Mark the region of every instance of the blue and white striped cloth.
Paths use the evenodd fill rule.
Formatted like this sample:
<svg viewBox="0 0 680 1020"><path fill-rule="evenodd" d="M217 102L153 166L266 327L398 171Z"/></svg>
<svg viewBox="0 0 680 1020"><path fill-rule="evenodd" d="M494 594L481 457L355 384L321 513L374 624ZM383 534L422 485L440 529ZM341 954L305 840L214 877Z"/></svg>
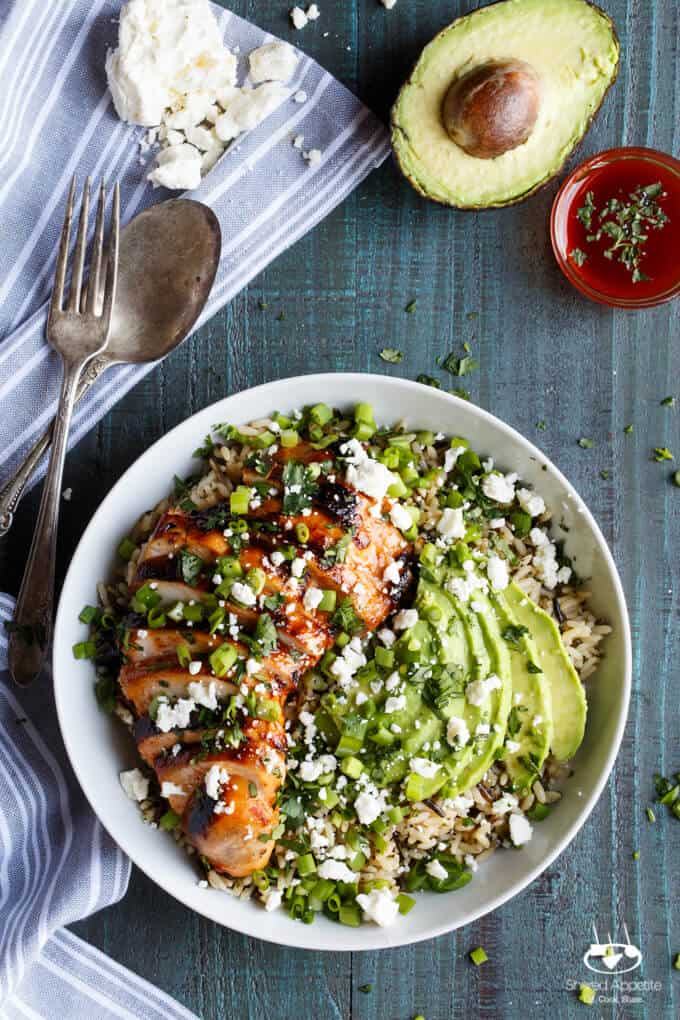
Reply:
<svg viewBox="0 0 680 1020"><path fill-rule="evenodd" d="M139 141L143 132L119 121L109 99L103 70L107 48L116 46L120 0L1 0L0 5L0 253L0 487L55 415L59 378L55 355L48 350L44 337L45 310L50 291L67 190L73 174L121 180L123 222L147 206L169 196L169 192L153 191L144 179L149 167L140 165ZM286 102L257 129L238 140L191 196L209 204L220 220L223 236L223 257L210 300L199 325L207 320L279 254L307 232L347 196L388 155L388 136L382 124L343 86L311 59L302 55L291 88L308 93L306 103ZM125 366L109 370L75 411L71 442L81 438L151 367ZM244 55L272 37L232 14L217 8L227 44ZM306 148L321 149L322 161L310 168L290 142L292 135L304 134Z"/></svg>
<svg viewBox="0 0 680 1020"><path fill-rule="evenodd" d="M0 1016L5 1020L46 1018L64 1020L196 1020L194 1015L162 992L66 930L64 926L121 899L127 888L131 865L91 811L70 768L58 728L50 678L45 676L28 695L13 686L7 671L7 639L3 624L12 617L14 605L10 598L0 594Z"/></svg>
<svg viewBox="0 0 680 1020"><path fill-rule="evenodd" d="M142 132L118 121L107 92L103 68L107 48L116 45L120 0L0 0L0 266L0 487L54 416L59 383L58 363L45 344L44 325L67 189L72 175L120 179L124 223L147 205L168 196L147 186L138 143ZM12 600L0 594L0 1017L186 1019L191 1013L62 928L122 897L127 887L130 866L88 808L71 773L57 729L49 679L21 696L9 683L3 622L12 616ZM306 103L287 102L256 130L239 140L192 195L211 206L221 221L224 257L202 322L206 321L272 260L320 221L388 154L387 131L359 101L312 60L302 56L291 86L308 94ZM71 442L77 442L151 367L125 367L109 370L76 410ZM232 14L217 9L228 45L244 54L272 38ZM291 135L301 133L307 147L322 150L322 161L310 168L291 144Z"/></svg>

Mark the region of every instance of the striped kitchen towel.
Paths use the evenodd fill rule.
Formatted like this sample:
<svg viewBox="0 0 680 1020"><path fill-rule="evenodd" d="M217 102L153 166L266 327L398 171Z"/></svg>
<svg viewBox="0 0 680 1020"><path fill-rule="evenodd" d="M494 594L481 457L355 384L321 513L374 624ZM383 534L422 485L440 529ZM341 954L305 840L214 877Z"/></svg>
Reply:
<svg viewBox="0 0 680 1020"><path fill-rule="evenodd" d="M44 325L67 189L73 174L121 180L123 222L147 206L170 195L161 189L154 191L145 179L148 167L140 164L139 141L144 131L122 123L116 116L105 84L104 65L107 48L116 46L121 0L4 0L0 5L0 204L2 272L0 279L0 488L54 416L59 384L57 360L44 341ZM210 205L221 222L224 246L220 269L200 326L279 254L307 232L347 196L388 155L388 135L382 124L341 84L303 54L290 87L308 94L306 103L286 102L256 129L239 139L191 196ZM152 366L125 366L108 370L76 409L70 442L77 442ZM245 55L273 37L227 11L216 7L228 46ZM319 148L323 158L310 167L291 144L292 134L304 134L306 148Z"/></svg>
<svg viewBox="0 0 680 1020"><path fill-rule="evenodd" d="M64 1020L197 1020L194 1015L165 994L84 942L63 927L120 899L126 891L131 865L91 812L70 768L58 728L50 678L46 677L27 694L14 687L7 671L7 639L3 624L13 616L13 601L0 594L0 1016L5 1020L46 1018Z"/></svg>

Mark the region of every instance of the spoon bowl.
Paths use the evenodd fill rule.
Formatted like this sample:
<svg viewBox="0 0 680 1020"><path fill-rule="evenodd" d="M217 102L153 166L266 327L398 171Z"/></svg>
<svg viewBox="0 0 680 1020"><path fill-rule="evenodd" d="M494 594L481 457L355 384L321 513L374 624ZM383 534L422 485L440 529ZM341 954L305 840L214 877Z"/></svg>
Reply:
<svg viewBox="0 0 680 1020"><path fill-rule="evenodd" d="M162 358L175 348L191 331L204 307L213 284L219 263L221 244L221 233L218 219L210 208L201 203L186 199L172 199L151 207L138 215L122 230L120 242L120 262L117 299L113 314L109 344L99 360L105 363L100 370L116 363L144 363Z"/></svg>

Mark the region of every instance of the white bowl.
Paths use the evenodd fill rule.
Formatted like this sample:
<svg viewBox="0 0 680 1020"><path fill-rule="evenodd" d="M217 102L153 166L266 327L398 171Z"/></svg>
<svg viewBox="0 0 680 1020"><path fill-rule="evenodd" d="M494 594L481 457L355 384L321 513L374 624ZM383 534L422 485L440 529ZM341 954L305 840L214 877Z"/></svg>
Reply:
<svg viewBox="0 0 680 1020"><path fill-rule="evenodd" d="M539 450L511 428L478 407L434 389L403 380L366 374L309 375L267 384L222 400L185 421L145 452L112 489L92 519L77 548L63 588L56 623L54 647L54 680L59 721L71 762L87 798L107 830L128 855L156 883L194 911L238 931L280 944L319 950L363 950L398 946L437 936L483 916L523 890L568 846L591 812L611 772L624 729L631 685L630 629L623 592L613 559L595 522L575 490ZM136 765L136 753L122 726L99 710L93 691L94 672L91 663L73 660L71 645L86 638L86 627L77 620L81 607L96 600L95 584L110 575L115 549L139 515L166 496L174 474L185 477L197 468L191 454L215 422L243 423L279 410L285 412L320 400L342 408L363 400L373 405L377 422L390 423L403 417L412 426L468 437L476 450L535 485L565 527L566 550L580 575L589 578L594 610L614 626L599 670L588 682L589 716L585 740L574 762L575 775L567 782L563 800L545 821L535 826L533 840L519 851L501 850L481 865L472 882L456 893L419 895L416 907L389 929L368 925L356 929L338 925L319 915L310 927L290 919L281 911L266 913L259 905L210 889L199 889L194 865L172 839L142 823L137 806L125 797L119 783L119 771Z"/></svg>

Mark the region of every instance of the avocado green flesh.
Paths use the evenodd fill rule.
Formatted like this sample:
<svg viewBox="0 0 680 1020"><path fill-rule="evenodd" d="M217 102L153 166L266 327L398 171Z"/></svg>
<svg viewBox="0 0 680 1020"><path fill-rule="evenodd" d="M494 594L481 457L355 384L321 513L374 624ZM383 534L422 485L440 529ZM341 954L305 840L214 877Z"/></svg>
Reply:
<svg viewBox="0 0 680 1020"><path fill-rule="evenodd" d="M394 646L395 663L392 671L373 670L365 680L358 674L358 685L349 697L324 696L323 706L340 733L346 716L363 716L365 711L355 698L360 690L373 706L364 743L358 754L373 780L382 786L403 781L408 799L421 800L437 794L450 798L475 786L497 759L501 758L516 790L528 790L551 750L561 761L573 756L582 739L587 706L580 682L568 658L555 623L512 582L504 591L487 595L478 589L466 604L445 587L447 580L465 576L461 568L448 566L436 572L436 581L420 578L415 601L420 616L414 626L402 633ZM487 692L479 706L470 700L469 684L496 674L501 685ZM463 746L447 740L447 725L454 717L463 721L471 737ZM433 777L410 773L413 757L422 757L440 766ZM436 701L427 686L433 670L447 682L444 688L434 685ZM391 713L386 710L388 698L403 695L404 705ZM508 626L528 629L513 641L503 636ZM400 670L399 683L387 690L384 682L393 670ZM377 672L383 678L382 690L372 688ZM476 734L480 723L488 727L489 733ZM380 743L370 739L376 732L381 735ZM540 672L529 669L530 664L540 668Z"/></svg>
<svg viewBox="0 0 680 1020"><path fill-rule="evenodd" d="M512 678L512 701L507 728L507 739L520 745L518 750L511 751L507 745L503 763L517 790L524 790L529 787L542 767L549 752L553 738L553 722L550 686L543 672L535 673L529 670L529 665L538 666L540 658L539 650L530 633L520 637L515 645L508 645ZM496 596L496 607L501 616L503 629L518 622L503 591Z"/></svg>
<svg viewBox="0 0 680 1020"><path fill-rule="evenodd" d="M573 757L582 742L585 730L587 705L584 689L563 645L558 629L553 619L527 597L519 587L513 583L504 591L504 596L519 624L528 628L538 649L538 664L542 669L549 686L553 723L552 752L559 761L566 761Z"/></svg>
<svg viewBox="0 0 680 1020"><path fill-rule="evenodd" d="M479 9L448 26L426 46L411 76L402 89L392 111L392 145L402 171L419 192L439 202L463 208L485 208L519 201L554 176L585 134L618 70L619 47L611 21L602 11L583 0L506 0ZM491 160L470 156L448 136L440 115L444 99L455 78L485 63L510 59L522 60L531 65L541 80L541 102L536 123L527 141Z"/></svg>

